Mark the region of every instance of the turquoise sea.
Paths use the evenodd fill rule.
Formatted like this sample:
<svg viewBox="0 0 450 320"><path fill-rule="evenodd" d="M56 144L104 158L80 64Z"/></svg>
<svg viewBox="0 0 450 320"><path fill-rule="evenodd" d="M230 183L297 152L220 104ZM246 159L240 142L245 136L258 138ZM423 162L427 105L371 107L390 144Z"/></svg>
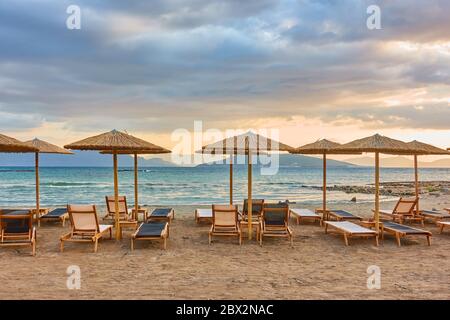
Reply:
<svg viewBox="0 0 450 320"><path fill-rule="evenodd" d="M229 173L228 166L204 166L195 168L183 167L140 168L139 175L140 205L181 205L223 203L228 202L229 182ZM54 167L40 169L41 185L41 206L55 206L70 203L93 203L104 206L104 196L113 193L113 175L112 168L96 167L71 168ZM321 202L321 191L309 187L320 186L322 182L322 168L281 167L276 175L262 176L256 167L254 171L253 193L255 198L263 198L269 200L287 200L311 204ZM35 202L35 191L34 168L18 167L0 167L0 207L23 206L33 206ZM351 185L361 185L374 183L374 168L356 167L358 168L328 168L328 185L340 184ZM234 199L240 202L247 195L247 172L245 166L236 166L234 173ZM126 195L133 203L134 179L133 168L120 168L119 176L120 194ZM381 172L381 181L413 181L413 169L409 168L400 169L384 168ZM450 180L450 169L420 169L420 180ZM350 201L351 195L339 192L330 192L328 198L330 202ZM373 195L358 195L358 201L373 201Z"/></svg>

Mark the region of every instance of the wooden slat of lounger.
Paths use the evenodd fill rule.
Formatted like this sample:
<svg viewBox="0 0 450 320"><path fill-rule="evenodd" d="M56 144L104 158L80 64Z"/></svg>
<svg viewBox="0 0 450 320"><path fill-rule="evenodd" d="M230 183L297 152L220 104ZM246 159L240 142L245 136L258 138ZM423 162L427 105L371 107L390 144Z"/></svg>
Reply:
<svg viewBox="0 0 450 320"><path fill-rule="evenodd" d="M345 232L352 234L366 234L370 235L372 234L376 234L376 231L371 229L366 228L351 222L347 221L336 221L338 222L332 221L326 221L325 223Z"/></svg>
<svg viewBox="0 0 450 320"><path fill-rule="evenodd" d="M422 209L421 214L425 217L441 219L450 218L450 214L446 212L441 211L423 210Z"/></svg>
<svg viewBox="0 0 450 320"><path fill-rule="evenodd" d="M431 235L431 232L430 232L426 230L416 228L400 224L392 222L383 222L383 228L386 230L390 230L396 232L398 232L409 235L417 234L419 235L420 234Z"/></svg>

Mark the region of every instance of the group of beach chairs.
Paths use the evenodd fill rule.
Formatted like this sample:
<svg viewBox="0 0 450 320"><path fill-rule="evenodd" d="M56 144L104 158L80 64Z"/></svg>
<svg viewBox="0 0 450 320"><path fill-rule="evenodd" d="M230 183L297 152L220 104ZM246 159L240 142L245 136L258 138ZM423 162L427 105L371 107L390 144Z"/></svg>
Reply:
<svg viewBox="0 0 450 320"><path fill-rule="evenodd" d="M374 229L376 222L372 219L366 220L345 210L318 210L314 212L308 209L290 208L288 203L267 203L262 199L252 199L252 213L248 213L248 201L244 200L242 212L237 205L212 205L211 209L196 209L195 218L197 222L207 221L212 224L208 233L210 245L214 237L229 236L236 237L242 245L243 233L248 230L250 222L252 233L256 228L256 238L261 246L265 237L279 237L288 239L292 246L293 234L289 225L290 217L296 218L297 224L307 220L319 222L324 228L326 233L337 233L344 237L345 244L349 245L349 238L373 238L378 247L379 235L383 240L385 232L396 237L397 245L401 247L401 239L408 236L425 236L428 244L431 245L432 232L424 229L404 224L408 222L417 222L424 226L425 221L431 221L438 225L441 233L450 225L450 208L446 208L441 211L425 210L416 211L418 198L400 198L392 210L381 210L380 232ZM62 252L66 242L84 242L93 243L95 252L97 252L99 240L107 236L112 237L113 226L109 224L100 224L96 205L67 205L67 208L57 208L53 210L41 209L38 214L35 210L9 209L0 210L0 246L31 246L33 256L36 251L36 229L33 223L37 219L39 227L44 221L59 221L64 227L66 220L70 220L72 230L60 237L60 248ZM118 199L120 229L131 229L131 250L134 250L136 241L161 241L162 247L166 250L170 225L175 216L174 208L158 208L149 213L146 208L128 209L126 197L120 195ZM106 196L107 213L102 220L113 220L115 216L115 200L113 196ZM139 214L143 215L143 222L138 222Z"/></svg>
<svg viewBox="0 0 450 320"><path fill-rule="evenodd" d="M439 226L441 234L445 227L450 226L450 207L441 211L423 210L416 212L418 198L400 198L392 210L380 210L381 220L379 224L380 231L375 230L376 223L373 218L365 220L361 217L344 210L324 210L319 209L314 212L308 209L293 208L289 209L288 204L267 204L261 199L253 200L253 215L252 223L256 228L256 236L262 245L263 236L281 236L289 238L292 244L292 232L289 226L289 217L294 217L299 225L303 221L315 221L325 228L325 233L336 233L342 235L347 246L350 238L373 238L378 247L380 234L383 240L385 232L396 237L397 245L401 247L401 239L410 236L426 236L427 244L431 245L432 232L405 224L407 222L419 222L423 227L425 220L431 220ZM247 200L244 200L243 213L239 212L236 206L221 206L213 205L211 209L197 209L195 213L196 222L212 221L212 226L209 233L210 243L213 236L218 235L239 236L239 243L242 243L242 231L248 229L248 219L246 215Z"/></svg>
<svg viewBox="0 0 450 320"><path fill-rule="evenodd" d="M60 237L60 250L64 252L64 246L65 242L94 243L94 252L97 252L99 240L108 235L111 240L113 225L109 224L100 224L96 205L68 205L64 208L58 208L51 210L43 209L37 214L35 210L7 209L0 210L0 225L1 231L0 246L31 246L33 256L36 252L36 229L33 224L34 219L38 221L38 227L42 222L49 221L59 221L64 226L66 220L70 220L71 226L71 231ZM149 215L147 210L143 208L138 208L138 212L134 217L135 209L128 209L126 199L123 195L118 198L119 208L119 222L122 229L132 228L134 230L131 236L131 249L134 250L135 241L146 240L161 240L164 249L166 249L170 223L171 223L175 216L173 208L160 208L154 209ZM113 196L107 196L106 201L107 213L102 220L113 220L115 217L115 201ZM136 218L138 213L142 213L144 221L139 223Z"/></svg>

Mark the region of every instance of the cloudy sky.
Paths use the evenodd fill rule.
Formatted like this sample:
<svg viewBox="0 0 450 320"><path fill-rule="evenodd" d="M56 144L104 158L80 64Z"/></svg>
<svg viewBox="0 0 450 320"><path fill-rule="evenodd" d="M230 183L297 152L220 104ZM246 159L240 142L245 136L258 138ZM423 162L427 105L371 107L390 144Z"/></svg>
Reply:
<svg viewBox="0 0 450 320"><path fill-rule="evenodd" d="M450 148L450 1L444 0L360 0L127 0L106 1L94 0L1 0L0 5L0 132L23 139L36 136L61 144L115 128L131 133L167 147L172 147L171 134L175 128L193 129L193 120L202 120L205 128L233 129L279 128L282 142L297 146L325 137L340 142L344 142L378 132L392 137L407 140L416 139ZM376 3L381 9L382 30L369 30L366 25L367 7ZM66 28L67 7L74 4L81 8L81 30L70 30Z"/></svg>

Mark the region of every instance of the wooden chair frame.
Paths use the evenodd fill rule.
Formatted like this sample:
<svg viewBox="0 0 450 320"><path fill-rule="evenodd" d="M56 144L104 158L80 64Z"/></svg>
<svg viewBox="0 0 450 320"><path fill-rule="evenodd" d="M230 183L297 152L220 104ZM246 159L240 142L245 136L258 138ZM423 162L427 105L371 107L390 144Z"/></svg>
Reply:
<svg viewBox="0 0 450 320"><path fill-rule="evenodd" d="M380 215L391 218L394 222L398 222L401 224L407 220L412 221L417 221L424 225L424 217L417 213L416 213L415 209L418 202L418 198L408 198L400 197L391 213L386 213L385 210L380 210ZM402 203L406 203L410 204L410 208L408 212L398 212L398 208ZM374 212L374 210L371 211Z"/></svg>
<svg viewBox="0 0 450 320"><path fill-rule="evenodd" d="M290 241L290 245L293 246L293 234L291 229L289 226L289 205L276 205L264 203L259 237L260 246L262 246L264 236L271 237L282 237L286 238ZM266 215L268 211L273 212L280 212L284 214L284 225L271 225L266 222Z"/></svg>
<svg viewBox="0 0 450 320"><path fill-rule="evenodd" d="M120 196L118 197L119 207L119 220L123 220L126 221L131 220L129 210L127 204L126 196ZM107 214L102 218L104 219L115 219L115 197L113 196L105 196L107 210ZM121 212L120 209L120 204L123 203L125 208L125 212Z"/></svg>
<svg viewBox="0 0 450 320"><path fill-rule="evenodd" d="M237 236L239 240L239 245L243 244L242 243L242 232L240 228L238 213L238 209L237 205L212 205L212 211L213 215L212 220L212 225L208 235L209 240L209 244L211 245L213 236ZM217 216L218 213L230 215L229 219L230 223L221 225Z"/></svg>
<svg viewBox="0 0 450 320"><path fill-rule="evenodd" d="M0 237L0 246L12 246L31 246L32 252L32 256L35 256L36 252L36 230L33 226L33 214L30 209L28 214L14 215L0 214L0 230L1 228ZM18 233L7 233L4 227L5 223L7 224L8 220L22 220L25 222L28 218L28 232Z"/></svg>
<svg viewBox="0 0 450 320"><path fill-rule="evenodd" d="M61 236L60 241L60 251L63 252L64 250L64 242L94 242L94 252L97 252L98 248L98 242L109 230L109 239L112 239L112 225L100 225L98 221L97 209L95 205L90 206L90 205L84 206L68 205L68 211L72 230L68 233ZM77 229L77 222L73 219L73 214L78 214L95 215L95 222L96 226L91 229Z"/></svg>

